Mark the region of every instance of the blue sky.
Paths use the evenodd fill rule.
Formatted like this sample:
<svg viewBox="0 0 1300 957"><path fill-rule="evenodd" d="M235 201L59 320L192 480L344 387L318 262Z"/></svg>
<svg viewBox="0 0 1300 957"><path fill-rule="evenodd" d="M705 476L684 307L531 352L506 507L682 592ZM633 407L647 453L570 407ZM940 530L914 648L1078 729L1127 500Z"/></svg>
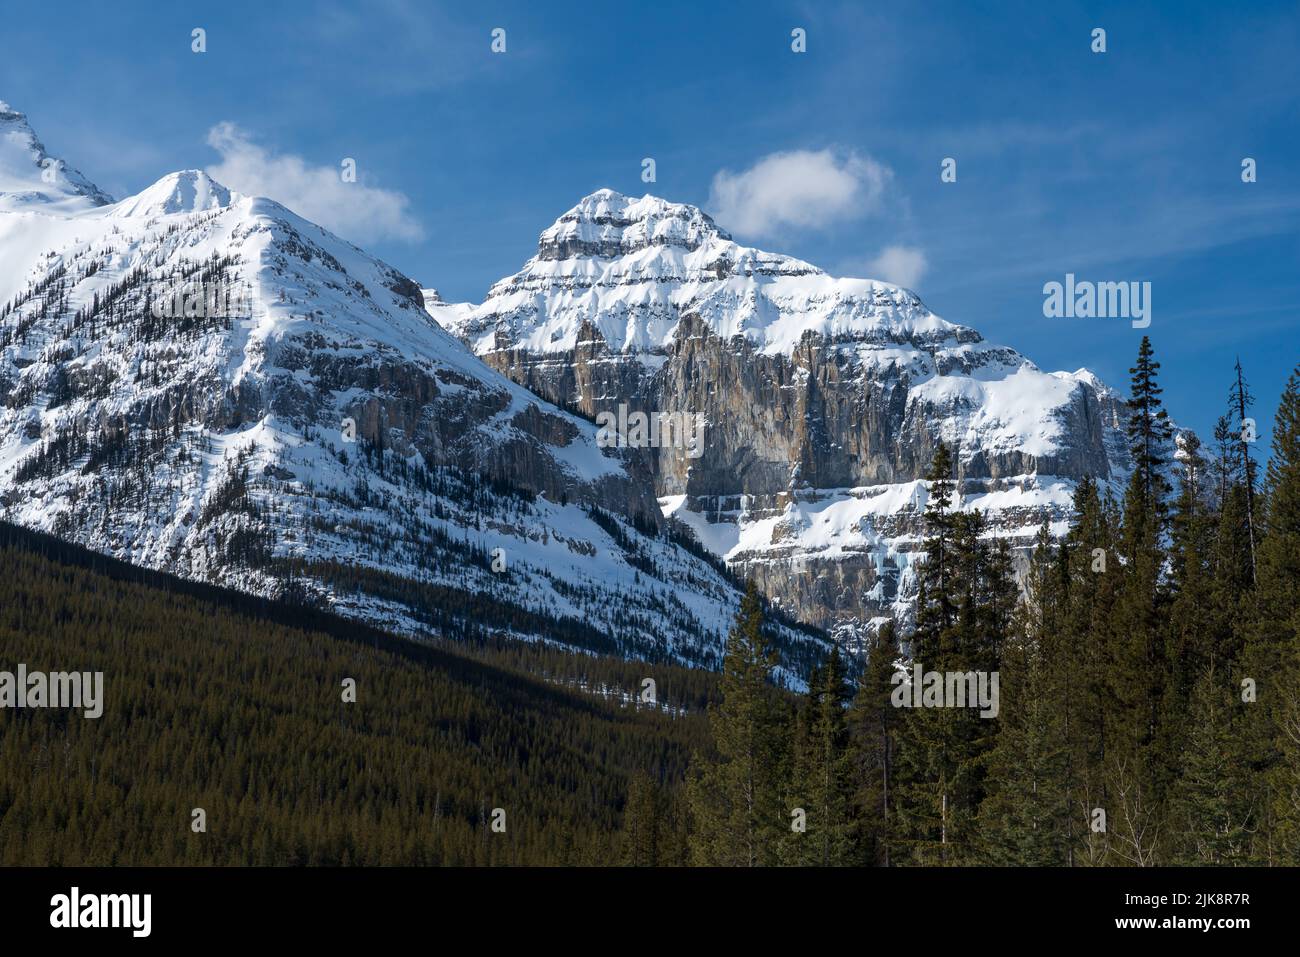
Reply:
<svg viewBox="0 0 1300 957"><path fill-rule="evenodd" d="M237 190L253 186L357 242L450 299L474 299L533 254L538 233L584 195L602 186L702 205L742 242L802 257L834 273L905 281L941 316L976 328L1050 369L1089 368L1124 391L1141 332L1122 319L1045 319L1042 286L1071 272L1083 280L1152 282L1152 336L1171 414L1209 440L1239 354L1258 400L1255 412L1266 444L1278 395L1300 356L1300 11L1295 3L1001 3L621 3L602 12L596 4L266 3L226 3L9 5L0 42L0 98L26 113L47 147L117 197L137 191L172 169L207 167ZM771 156L792 153L811 161L793 181L758 177ZM344 190L336 174L343 157L356 159L359 182ZM939 181L943 158L957 159L957 183ZM1241 182L1242 158L1256 159L1258 182ZM491 30L506 30L506 53L491 52ZM640 181L645 156L656 159L656 183ZM1106 53L1092 53L1092 29L1106 29ZM207 53L190 51L195 27L206 30ZM795 27L806 30L807 53L790 50ZM744 204L728 199L727 184L740 184ZM773 181L789 202L762 193Z"/></svg>

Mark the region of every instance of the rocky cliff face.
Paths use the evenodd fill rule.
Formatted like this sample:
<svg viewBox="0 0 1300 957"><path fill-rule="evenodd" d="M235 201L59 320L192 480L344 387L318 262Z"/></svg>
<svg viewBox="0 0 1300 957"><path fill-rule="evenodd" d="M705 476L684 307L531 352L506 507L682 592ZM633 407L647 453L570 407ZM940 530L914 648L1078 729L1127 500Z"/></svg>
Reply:
<svg viewBox="0 0 1300 957"><path fill-rule="evenodd" d="M142 564L259 593L318 603L406 633L468 634L488 631L637 656L716 666L739 597L734 581L661 516L647 463L634 453L602 448L592 422L556 407L488 368L430 318L418 284L271 200L235 195L196 170L173 174L119 204L77 182L45 182L27 136L0 140L0 168L11 172L0 195L0 237L25 234L23 252L0 257L0 283L14 291L0 302L0 516ZM819 640L797 630L781 629L790 675L818 651Z"/></svg>
<svg viewBox="0 0 1300 957"><path fill-rule="evenodd" d="M975 330L938 319L912 292L883 282L834 278L799 260L740 246L699 209L650 197L635 200L604 189L586 198L541 234L537 254L520 272L497 283L481 305L429 302L429 311L493 367L551 401L593 417L620 409L704 417L702 450L661 444L643 449L664 511L690 523L703 543L801 618L851 636L884 614L907 611L926 491L921 481L939 441L955 448L965 507L985 509L996 532L1026 546L1043 521L1063 530L1075 482L1087 474L1105 483L1122 481L1131 466L1123 437L1124 403L1089 372L1046 373L1012 349L987 343Z"/></svg>

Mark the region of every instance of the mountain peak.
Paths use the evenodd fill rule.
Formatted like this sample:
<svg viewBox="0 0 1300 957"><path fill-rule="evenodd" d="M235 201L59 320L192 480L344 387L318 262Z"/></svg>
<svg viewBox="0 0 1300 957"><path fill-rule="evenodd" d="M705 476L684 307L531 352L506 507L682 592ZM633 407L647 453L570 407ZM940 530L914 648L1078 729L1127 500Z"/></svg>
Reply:
<svg viewBox="0 0 1300 957"><path fill-rule="evenodd" d="M623 202L628 201L629 197L616 190L606 187L602 187L583 197L578 206L590 205L590 204L609 201L616 202Z"/></svg>
<svg viewBox="0 0 1300 957"><path fill-rule="evenodd" d="M62 206L102 206L111 204L113 200L76 170L60 159L49 154L32 129L26 115L0 99L0 208L11 210L38 209L55 204Z"/></svg>
<svg viewBox="0 0 1300 957"><path fill-rule="evenodd" d="M731 237L698 207L669 201L647 194L639 198L630 197L609 188L602 188L584 197L540 235L538 259L549 260L569 259L576 255L612 258L656 246L676 247L692 252L713 240L729 242Z"/></svg>
<svg viewBox="0 0 1300 957"><path fill-rule="evenodd" d="M114 212L116 216L142 217L195 212L229 207L233 198L229 190L200 170L190 169L170 173L136 195L123 200Z"/></svg>
<svg viewBox="0 0 1300 957"><path fill-rule="evenodd" d="M13 108L7 101L0 100L0 133L6 132L5 126L19 126L30 132L30 128L26 114Z"/></svg>
<svg viewBox="0 0 1300 957"><path fill-rule="evenodd" d="M479 353L512 346L543 352L572 350L590 323L611 352L664 353L671 348L681 318L692 315L725 341L741 335L761 352L790 354L810 331L835 340L927 341L952 337L978 342L979 334L934 317L914 293L892 284L865 279L837 278L800 259L738 244L701 208L648 195L636 199L607 188L590 193L541 233L537 253L520 271L493 284L483 304L454 310L435 308L435 318Z"/></svg>

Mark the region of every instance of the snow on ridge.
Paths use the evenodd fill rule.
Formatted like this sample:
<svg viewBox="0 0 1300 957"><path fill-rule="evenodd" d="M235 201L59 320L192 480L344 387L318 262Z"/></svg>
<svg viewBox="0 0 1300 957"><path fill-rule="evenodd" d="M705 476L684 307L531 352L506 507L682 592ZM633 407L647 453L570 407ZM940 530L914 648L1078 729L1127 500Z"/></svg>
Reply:
<svg viewBox="0 0 1300 957"><path fill-rule="evenodd" d="M1056 450L1063 426L1054 412L1069 402L1077 386L1074 381L1044 374L1028 362L1004 376L981 378L963 375L936 376L913 387L908 396L908 403L922 403L949 413L943 421L944 433L941 438L957 449L972 447L987 449L1013 448L1034 456L1046 456Z"/></svg>
<svg viewBox="0 0 1300 957"><path fill-rule="evenodd" d="M929 503L929 486L924 479L845 489L804 489L789 499L781 513L752 516L746 509L715 522L686 507L686 495L661 497L661 511L686 523L710 551L727 561L765 562L780 561L807 562L866 552L892 555L920 550L920 536L894 533L886 528L902 518L919 519ZM1037 532L1037 526L997 525L998 515L1020 509L1066 517L1072 508L1076 481L1052 475L1024 475L983 482L962 483L960 500L954 503L961 511L983 511L992 521L985 536L1027 541Z"/></svg>
<svg viewBox="0 0 1300 957"><path fill-rule="evenodd" d="M110 204L113 200L78 171L60 159L49 154L29 124L26 115L14 109L6 102L0 100L0 211L20 211L26 209L45 209L62 214Z"/></svg>
<svg viewBox="0 0 1300 957"><path fill-rule="evenodd" d="M317 245L349 276L372 290L385 290L387 295L361 302L331 294L326 286L316 291L330 300L329 317L341 330L392 351L449 368L511 398L497 418L503 423L530 406L544 407L543 400L481 362L420 307L420 287L359 248L270 198L234 193L198 169L169 173L141 192L113 205L77 207L33 221L29 215L0 215L0 267L0 303L20 293L42 253L69 255L76 251L111 245L111 235L128 220L139 224L131 229L145 231L158 219L174 220L194 229L186 257L194 263L213 253L231 248L234 238L241 233L254 238L249 249L261 257L291 233ZM233 370L234 382L251 371L250 363L305 319L295 309L275 302L276 269L268 262L249 263L247 278L259 284L263 305L254 328L240 333L259 346L241 351L240 368ZM616 459L602 455L595 442L595 426L561 409L548 409L549 413L571 422L578 440L560 448L557 463L587 481L622 470ZM123 250L122 268L148 263L134 261L129 249ZM198 228L197 219L217 215Z"/></svg>
<svg viewBox="0 0 1300 957"><path fill-rule="evenodd" d="M422 289L391 267L352 244L269 198L235 196L234 212L241 217L244 231L266 231L270 238L263 246L256 273L262 286L266 327L261 335L280 337L290 325L308 321L297 299L301 293L294 288L289 305L276 302L271 290L284 282L271 256L280 242L307 240L318 243L345 274L372 290L368 306L318 286L311 291L316 312L324 312L333 328L397 355L454 371L459 375L479 382L494 392L508 394L509 401L494 418L496 431L509 430L511 420L531 407L567 421L574 431L574 439L565 445L549 445L555 462L583 482L621 473L623 468L619 460L597 447L595 424L554 406L480 361L419 306L426 301Z"/></svg>
<svg viewBox="0 0 1300 957"><path fill-rule="evenodd" d="M699 208L685 204L673 203L648 194L637 200L610 189L600 189L581 200L542 233L539 242L539 256L545 258L549 250L556 249L566 242L586 243L611 252L619 253L656 245L677 246L691 250L712 239L730 240L730 236Z"/></svg>
<svg viewBox="0 0 1300 957"><path fill-rule="evenodd" d="M878 280L833 277L806 261L738 244L700 208L647 195L636 200L605 188L585 197L540 234L538 251L519 272L494 283L483 304L454 310L438 309L431 313L481 354L496 347L498 331L505 331L513 344L536 352L555 353L573 349L584 321L592 321L612 351L628 353L661 352L669 348L681 317L697 313L723 338L741 335L763 354L789 354L808 331L836 337L978 339L977 333L935 317L912 291Z"/></svg>
<svg viewBox="0 0 1300 957"><path fill-rule="evenodd" d="M137 194L115 205L110 215L118 217L142 217L197 212L227 207L232 203L232 192L202 171L192 169L170 173Z"/></svg>

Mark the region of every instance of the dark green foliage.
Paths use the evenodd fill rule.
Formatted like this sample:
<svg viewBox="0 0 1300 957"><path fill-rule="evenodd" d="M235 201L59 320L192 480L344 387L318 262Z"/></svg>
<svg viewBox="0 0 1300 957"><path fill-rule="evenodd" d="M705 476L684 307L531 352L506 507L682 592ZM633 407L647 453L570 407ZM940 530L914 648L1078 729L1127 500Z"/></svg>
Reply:
<svg viewBox="0 0 1300 957"><path fill-rule="evenodd" d="M1182 754L1181 772L1172 793L1170 811L1171 863L1186 865L1218 865L1252 863L1252 833L1260 818L1260 790L1252 786L1252 776L1238 743L1239 703L1233 687L1221 672L1210 666L1199 679L1190 698L1187 714L1189 721Z"/></svg>
<svg viewBox="0 0 1300 957"><path fill-rule="evenodd" d="M631 775L624 815L622 839L624 865L641 867L682 866L690 863L686 840L686 817L681 788L666 786L642 770Z"/></svg>
<svg viewBox="0 0 1300 957"><path fill-rule="evenodd" d="M1269 784L1268 830L1258 855L1269 863L1300 865L1300 366L1293 372L1280 402L1272 438L1272 453L1266 475L1263 532L1258 550L1258 585L1244 653L1246 673L1257 681L1261 708L1252 709L1249 738L1254 748L1251 758L1263 765Z"/></svg>
<svg viewBox="0 0 1300 957"><path fill-rule="evenodd" d="M689 783L690 809L693 823L692 860L699 865L756 866L776 863L787 810L782 805L781 772L786 762L784 708L770 681L776 658L764 631L763 606L755 586L750 583L735 625L729 635L720 686L721 700L709 713L714 750L697 760Z"/></svg>
<svg viewBox="0 0 1300 957"><path fill-rule="evenodd" d="M1240 366L1235 371L1230 410L1216 431L1216 462L1208 465L1194 436L1185 437L1175 468L1180 485L1172 502L1157 474L1166 444L1150 345L1144 340L1134 378L1132 449L1138 468L1126 493L1121 523L1111 521L1086 483L1080 487L1073 529L1058 549L1044 537L1030 573L1023 643L1004 660L1007 712L990 767L991 794L981 810L991 838L987 859L1007 863L1110 864L1229 864L1296 863L1300 803L1300 671L1300 603L1300 375L1293 377L1281 402L1266 488L1255 497L1251 455L1230 421L1240 421L1250 401ZM1095 574L1087 553L1094 545L1121 559ZM1105 811L1106 829L1094 828L1096 811Z"/></svg>
<svg viewBox="0 0 1300 957"><path fill-rule="evenodd" d="M898 651L894 623L888 620L878 631L867 650L867 664L862 674L848 719L850 732L850 773L854 791L852 807L856 826L854 835L862 862L890 866L893 833L894 797L891 792L893 766L897 744L898 728L902 717L890 700Z"/></svg>
<svg viewBox="0 0 1300 957"><path fill-rule="evenodd" d="M654 851L658 864L682 861L684 815L672 806L692 749L703 747L704 715L628 707L594 692L638 674L656 677L661 704L692 708L709 695L705 673L619 662L572 665L572 655L535 649L512 657L480 645L470 658L457 647L417 644L312 610L272 603L144 571L31 532L0 524L0 669L103 671L106 699L102 718L93 721L63 709L0 710L0 864L135 864L612 864L644 852L624 849L621 824L628 781L639 772L665 783ZM206 810L207 833L191 832L191 811ZM343 679L356 679L356 704L342 702ZM491 831L493 808L506 810L506 833ZM570 678L582 678L589 690L569 690Z"/></svg>
<svg viewBox="0 0 1300 957"><path fill-rule="evenodd" d="M805 828L801 831L789 830L782 862L820 866L840 866L854 862L853 783L848 741L847 708L851 691L845 680L845 667L836 649L813 675L808 696L802 703L796 725L793 760L784 805L791 811L801 807L805 814Z"/></svg>

